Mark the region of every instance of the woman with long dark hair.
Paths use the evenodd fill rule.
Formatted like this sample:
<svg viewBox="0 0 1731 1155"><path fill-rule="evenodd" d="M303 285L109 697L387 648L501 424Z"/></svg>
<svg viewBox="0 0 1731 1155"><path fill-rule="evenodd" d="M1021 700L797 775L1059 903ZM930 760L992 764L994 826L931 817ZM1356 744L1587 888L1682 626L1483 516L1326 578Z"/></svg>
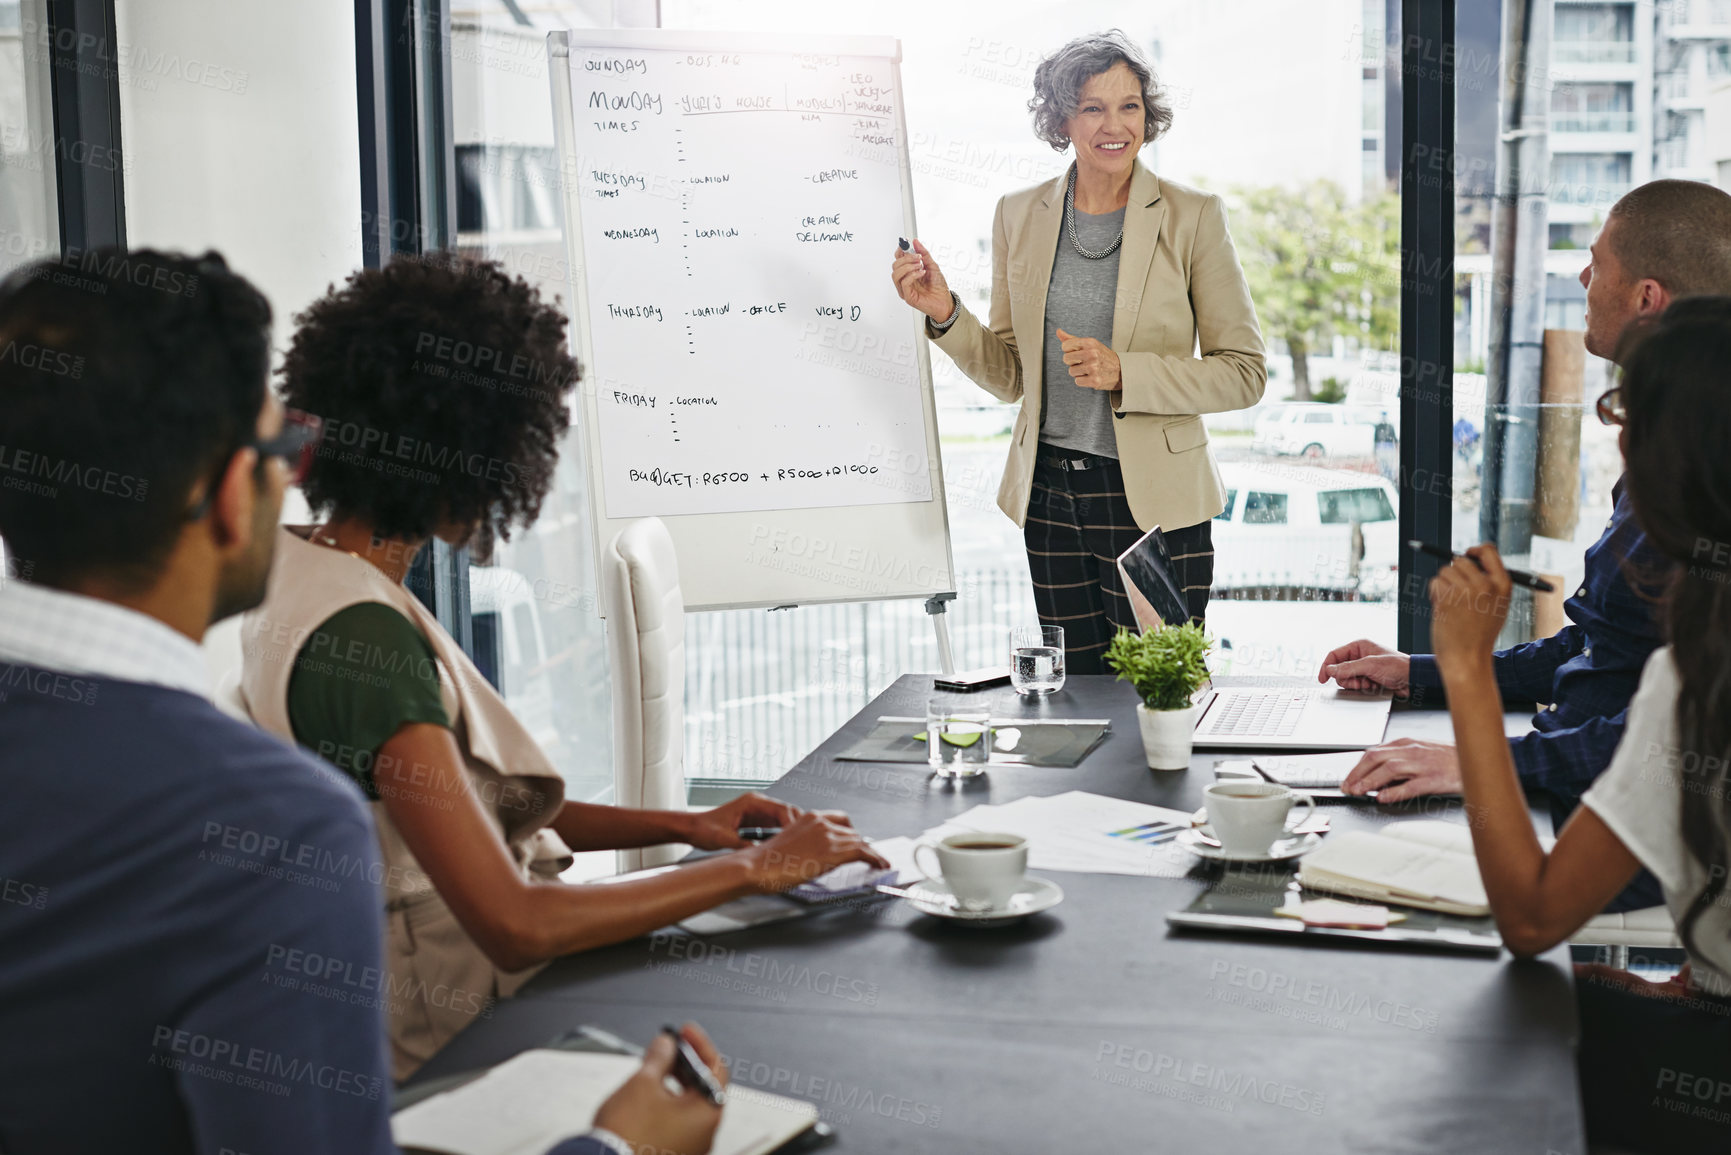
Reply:
<svg viewBox="0 0 1731 1155"><path fill-rule="evenodd" d="M1650 542L1673 564L1662 609L1669 646L1653 653L1629 710L1627 730L1610 764L1547 855L1531 826L1502 727L1502 708L1490 666L1495 639L1507 612L1511 583L1493 546L1480 545L1442 571L1432 583L1433 638L1460 751L1464 793L1480 868L1499 931L1516 956L1533 956L1561 942L1594 915L1644 866L1658 878L1689 957L1682 974L1661 985L1600 966L1580 968L1582 1090L1590 1140L1634 1149L1669 1152L1731 1149L1731 821L1731 383L1731 297L1700 297L1676 303L1658 320L1624 334L1623 381L1599 403L1622 427L1621 442L1634 512Z"/></svg>

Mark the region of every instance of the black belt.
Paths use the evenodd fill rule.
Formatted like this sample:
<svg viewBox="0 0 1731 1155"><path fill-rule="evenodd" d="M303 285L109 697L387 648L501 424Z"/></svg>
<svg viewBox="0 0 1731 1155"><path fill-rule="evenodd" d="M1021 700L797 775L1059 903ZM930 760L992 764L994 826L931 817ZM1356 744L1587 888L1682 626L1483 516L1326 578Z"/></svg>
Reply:
<svg viewBox="0 0 1731 1155"><path fill-rule="evenodd" d="M1115 459L1102 456L1069 456L1060 451L1048 449L1042 446L1037 450L1036 461L1039 465L1066 471L1083 471L1099 468L1116 463Z"/></svg>

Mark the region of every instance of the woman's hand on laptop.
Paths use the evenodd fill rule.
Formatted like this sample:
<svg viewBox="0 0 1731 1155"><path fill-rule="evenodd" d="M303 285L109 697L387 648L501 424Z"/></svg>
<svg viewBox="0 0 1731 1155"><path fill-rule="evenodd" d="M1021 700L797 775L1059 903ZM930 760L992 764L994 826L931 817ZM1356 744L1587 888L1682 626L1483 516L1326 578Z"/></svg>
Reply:
<svg viewBox="0 0 1731 1155"><path fill-rule="evenodd" d="M751 844L739 836L738 830L750 828L785 828L793 824L806 811L756 792L748 792L733 799L724 805L689 815L689 828L682 839L697 848L707 850L738 849Z"/></svg>
<svg viewBox="0 0 1731 1155"><path fill-rule="evenodd" d="M816 878L841 865L862 860L887 870L889 863L871 849L865 838L849 825L835 820L834 816L819 812L804 812L773 839L740 853L754 857L751 876L757 889L769 893L784 891Z"/></svg>
<svg viewBox="0 0 1731 1155"><path fill-rule="evenodd" d="M647 1048L641 1067L596 1111L594 1126L613 1133L639 1152L675 1155L703 1155L710 1151L724 1108L710 1104L699 1091L685 1088L669 1090L669 1080L675 1064L676 1049L670 1036L659 1033ZM694 1023L686 1023L680 1032L725 1087L729 1079L724 1060L706 1034Z"/></svg>
<svg viewBox="0 0 1731 1155"><path fill-rule="evenodd" d="M1353 691L1374 691L1386 689L1403 698L1408 695L1410 659L1406 654L1392 650L1366 639L1360 639L1333 650L1326 656L1319 670L1318 681L1326 683L1332 677L1342 689Z"/></svg>
<svg viewBox="0 0 1731 1155"><path fill-rule="evenodd" d="M1410 738L1401 738L1367 750L1341 784L1343 793L1354 795L1376 792L1378 803L1393 803L1425 795L1459 794L1463 787L1457 751L1453 745Z"/></svg>

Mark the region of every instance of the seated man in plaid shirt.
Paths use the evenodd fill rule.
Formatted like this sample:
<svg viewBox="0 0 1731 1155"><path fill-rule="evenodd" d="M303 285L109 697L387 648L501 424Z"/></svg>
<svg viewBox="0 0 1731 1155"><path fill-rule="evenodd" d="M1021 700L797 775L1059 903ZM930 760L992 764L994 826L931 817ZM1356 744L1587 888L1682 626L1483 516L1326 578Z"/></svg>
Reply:
<svg viewBox="0 0 1731 1155"><path fill-rule="evenodd" d="M1506 698L1547 704L1534 716L1534 731L1510 742L1522 783L1549 792L1558 829L1608 764L1623 734L1626 711L1648 656L1661 642L1656 613L1667 566L1636 525L1620 480L1614 490L1614 510L1603 536L1585 553L1583 582L1563 607L1570 623L1552 636L1495 654L1497 680ZM1585 348L1597 356L1614 359L1620 337L1630 321L1657 314L1681 296L1731 293L1731 195L1698 181L1658 180L1633 190L1614 205L1591 249L1591 262L1579 277L1587 292ZM1460 792L1461 774L1452 744L1402 739L1368 750L1342 784L1347 793L1377 792L1379 801L1394 802L1422 795ZM1386 689L1416 698L1441 692L1434 658L1397 652L1361 639L1329 652L1317 676L1353 690ZM1630 910L1662 903L1657 883L1644 872L1607 910ZM1600 405L1600 418L1615 423L1618 413L1614 390Z"/></svg>

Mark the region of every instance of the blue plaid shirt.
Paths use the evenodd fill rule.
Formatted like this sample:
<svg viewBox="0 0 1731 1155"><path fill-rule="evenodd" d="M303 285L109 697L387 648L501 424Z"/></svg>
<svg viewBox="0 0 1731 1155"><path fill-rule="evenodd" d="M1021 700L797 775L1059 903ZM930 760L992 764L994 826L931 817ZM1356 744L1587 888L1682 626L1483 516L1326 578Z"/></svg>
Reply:
<svg viewBox="0 0 1731 1155"><path fill-rule="evenodd" d="M1623 734L1627 709L1650 653L1662 643L1655 600L1670 563L1650 545L1638 526L1619 479L1612 516L1602 537L1586 551L1583 583L1563 607L1571 623L1552 635L1493 655L1498 685L1505 698L1549 704L1534 716L1534 731L1510 742L1513 759L1524 786L1546 790L1557 803L1552 809L1559 823L1571 813L1590 784L1607 768ZM1408 678L1414 703L1440 694L1441 682L1433 656L1413 655Z"/></svg>

